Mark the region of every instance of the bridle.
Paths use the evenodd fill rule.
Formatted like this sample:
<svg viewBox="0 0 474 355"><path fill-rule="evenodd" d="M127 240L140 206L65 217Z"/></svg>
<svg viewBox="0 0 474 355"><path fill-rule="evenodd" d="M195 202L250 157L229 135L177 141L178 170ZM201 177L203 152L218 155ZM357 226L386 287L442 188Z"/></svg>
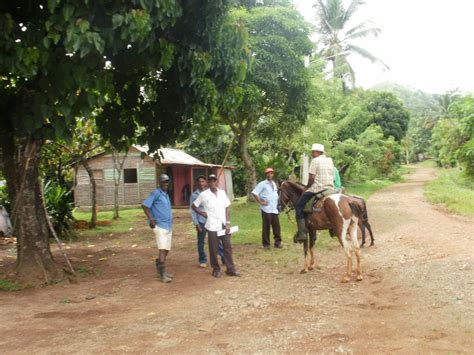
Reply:
<svg viewBox="0 0 474 355"><path fill-rule="evenodd" d="M289 220L291 221L290 214L291 211L295 209L293 203L289 197L288 197L286 192L281 188L286 182L287 181L283 181L279 184L278 189L278 196L279 196L277 208L279 212L284 212L286 213ZM284 199L286 199L286 202L284 202Z"/></svg>

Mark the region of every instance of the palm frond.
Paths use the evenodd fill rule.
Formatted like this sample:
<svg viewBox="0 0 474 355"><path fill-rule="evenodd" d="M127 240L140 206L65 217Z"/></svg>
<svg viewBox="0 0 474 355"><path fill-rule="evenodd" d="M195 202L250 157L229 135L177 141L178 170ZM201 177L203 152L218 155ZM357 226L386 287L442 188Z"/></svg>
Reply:
<svg viewBox="0 0 474 355"><path fill-rule="evenodd" d="M347 23L355 12L356 12L358 7L365 4L365 1L363 0L352 0L345 12L342 19L343 23Z"/></svg>
<svg viewBox="0 0 474 355"><path fill-rule="evenodd" d="M382 31L378 28L365 28L367 29L360 30L347 35L346 33L346 37L341 42L351 39L356 39L365 37L370 36L378 37L378 36L381 32Z"/></svg>
<svg viewBox="0 0 474 355"><path fill-rule="evenodd" d="M362 57L368 59L373 63L378 63L382 64L385 69L390 69L383 61L373 55L367 50L358 46L350 44L346 45L346 50L359 54Z"/></svg>

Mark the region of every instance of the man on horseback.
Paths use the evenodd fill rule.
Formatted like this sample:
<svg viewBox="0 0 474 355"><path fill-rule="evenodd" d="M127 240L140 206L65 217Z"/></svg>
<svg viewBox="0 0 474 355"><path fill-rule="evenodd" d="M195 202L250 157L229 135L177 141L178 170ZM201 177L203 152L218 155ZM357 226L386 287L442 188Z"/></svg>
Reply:
<svg viewBox="0 0 474 355"><path fill-rule="evenodd" d="M320 144L312 144L312 155L313 159L309 169L309 177L305 192L301 196L296 203L295 207L298 230L296 240L303 243L306 239L306 234L307 232L305 219L304 208L307 202L318 193L327 189L334 189L334 164L331 158L327 157L324 153L324 145Z"/></svg>

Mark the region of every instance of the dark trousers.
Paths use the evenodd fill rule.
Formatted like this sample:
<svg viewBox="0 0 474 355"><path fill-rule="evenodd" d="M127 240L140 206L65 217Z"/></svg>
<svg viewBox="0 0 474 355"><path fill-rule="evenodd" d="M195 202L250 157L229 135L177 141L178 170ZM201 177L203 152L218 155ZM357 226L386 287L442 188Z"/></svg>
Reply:
<svg viewBox="0 0 474 355"><path fill-rule="evenodd" d="M228 272L234 272L235 270L232 253L231 236L230 234L225 235L220 237L217 236L217 232L208 231L208 238L210 261L211 267L215 270L220 270L218 259L218 249L219 241L221 241L223 245L224 251L224 262L226 266Z"/></svg>
<svg viewBox="0 0 474 355"><path fill-rule="evenodd" d="M281 236L279 218L278 214L267 213L261 210L262 220L262 242L263 246L270 246L270 226L273 230L274 240L275 245L281 245Z"/></svg>
<svg viewBox="0 0 474 355"><path fill-rule="evenodd" d="M296 218L297 220L306 218L303 211L306 204L315 194L316 193L308 192L304 192L298 200L295 206Z"/></svg>
<svg viewBox="0 0 474 355"><path fill-rule="evenodd" d="M201 228L201 232L197 232L197 246L199 259L199 263L206 263L207 261L207 256L205 252L205 239L207 232L206 228L204 223L200 223ZM224 251L223 246L221 241L219 241L218 250L218 254L221 258L222 259L222 263L224 263Z"/></svg>

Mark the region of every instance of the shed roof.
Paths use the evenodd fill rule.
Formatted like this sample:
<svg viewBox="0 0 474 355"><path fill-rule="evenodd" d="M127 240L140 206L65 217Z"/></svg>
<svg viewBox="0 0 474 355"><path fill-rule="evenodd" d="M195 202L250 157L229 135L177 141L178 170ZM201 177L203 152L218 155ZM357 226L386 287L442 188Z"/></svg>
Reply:
<svg viewBox="0 0 474 355"><path fill-rule="evenodd" d="M187 165L194 166L217 167L221 166L216 164L211 164L205 163L198 159L188 154L182 150L173 148L160 148L155 152L148 154L149 149L147 145L142 146L138 145L133 145L134 148L146 154L151 157L157 157L161 164L168 165ZM224 168L232 169L232 166L225 166Z"/></svg>

